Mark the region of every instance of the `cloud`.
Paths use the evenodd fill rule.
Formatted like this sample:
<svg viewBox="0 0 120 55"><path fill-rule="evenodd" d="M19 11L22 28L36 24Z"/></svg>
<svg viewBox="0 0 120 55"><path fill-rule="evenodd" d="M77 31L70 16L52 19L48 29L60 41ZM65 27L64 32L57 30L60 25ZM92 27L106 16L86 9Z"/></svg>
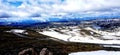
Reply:
<svg viewBox="0 0 120 55"><path fill-rule="evenodd" d="M9 18L13 17L14 20L16 16L16 20L18 18L23 19L27 18L27 20L30 16L33 20L48 20L52 18L60 19L64 19L68 17L68 18L72 18L72 19L77 17L78 18L90 17L103 16L110 16L114 15L114 16L116 15L117 17L120 13L120 0L14 0L16 1L10 0L0 0L0 18ZM35 17L37 18L34 18Z"/></svg>
<svg viewBox="0 0 120 55"><path fill-rule="evenodd" d="M0 12L0 18L10 18L11 16L9 14Z"/></svg>

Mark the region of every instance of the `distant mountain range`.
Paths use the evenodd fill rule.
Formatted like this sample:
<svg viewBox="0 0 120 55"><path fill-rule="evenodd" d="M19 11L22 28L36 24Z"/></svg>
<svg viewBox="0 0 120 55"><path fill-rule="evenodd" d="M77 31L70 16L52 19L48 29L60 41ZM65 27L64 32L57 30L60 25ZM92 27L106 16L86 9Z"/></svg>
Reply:
<svg viewBox="0 0 120 55"><path fill-rule="evenodd" d="M58 27L69 26L74 26L81 25L83 27L90 26L94 28L98 28L103 30L106 29L111 29L118 28L120 25L120 19L118 18L108 18L110 19L106 18L108 19L104 18L105 19L101 18L103 19L98 18L100 19L96 19L84 20L76 20L78 19L73 20L75 19L67 20L56 21L44 22L32 21L30 20L18 22L0 22L0 26L8 26L12 27L25 28L35 28L33 29L40 28L47 28L48 27L53 28L54 26L54 28Z"/></svg>

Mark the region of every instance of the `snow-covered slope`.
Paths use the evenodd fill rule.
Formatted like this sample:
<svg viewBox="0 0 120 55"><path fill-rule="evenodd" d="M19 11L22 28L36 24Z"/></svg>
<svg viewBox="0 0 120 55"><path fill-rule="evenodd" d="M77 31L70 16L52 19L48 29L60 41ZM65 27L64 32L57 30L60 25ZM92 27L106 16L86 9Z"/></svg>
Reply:
<svg viewBox="0 0 120 55"><path fill-rule="evenodd" d="M57 28L50 28L47 30L43 30L43 32L39 32L39 33L49 36L59 39L70 42L77 42L88 43L103 44L113 44L117 45L120 44L120 39L119 41L120 37L120 31L114 32L110 32L98 30L91 28L92 27L81 28L77 26L73 26L75 27L71 27Z"/></svg>

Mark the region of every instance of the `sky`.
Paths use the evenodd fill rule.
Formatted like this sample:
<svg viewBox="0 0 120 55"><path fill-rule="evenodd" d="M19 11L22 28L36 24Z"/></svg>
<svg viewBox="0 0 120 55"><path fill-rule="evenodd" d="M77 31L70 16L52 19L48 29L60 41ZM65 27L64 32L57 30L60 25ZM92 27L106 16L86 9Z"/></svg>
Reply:
<svg viewBox="0 0 120 55"><path fill-rule="evenodd" d="M18 22L27 20L31 20L43 22L57 20L57 21L61 19L65 19L69 20L70 19L74 19L78 18L79 19L83 19L87 17L97 17L97 18L102 17L115 17L120 16L119 13L120 15L120 0L0 0L0 22ZM88 19L90 18L86 18Z"/></svg>

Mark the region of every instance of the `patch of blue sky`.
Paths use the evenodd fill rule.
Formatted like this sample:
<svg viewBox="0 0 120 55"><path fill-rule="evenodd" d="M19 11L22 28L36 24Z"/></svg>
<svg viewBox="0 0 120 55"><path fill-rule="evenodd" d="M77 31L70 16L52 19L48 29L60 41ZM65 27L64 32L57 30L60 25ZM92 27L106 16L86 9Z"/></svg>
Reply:
<svg viewBox="0 0 120 55"><path fill-rule="evenodd" d="M0 1L4 4L9 4L11 6L15 6L16 7L20 6L23 2L22 1L18 1L6 0L5 0Z"/></svg>
<svg viewBox="0 0 120 55"><path fill-rule="evenodd" d="M21 2L17 2L19 1L15 2L8 2L10 5L18 7L19 6L23 3Z"/></svg>

